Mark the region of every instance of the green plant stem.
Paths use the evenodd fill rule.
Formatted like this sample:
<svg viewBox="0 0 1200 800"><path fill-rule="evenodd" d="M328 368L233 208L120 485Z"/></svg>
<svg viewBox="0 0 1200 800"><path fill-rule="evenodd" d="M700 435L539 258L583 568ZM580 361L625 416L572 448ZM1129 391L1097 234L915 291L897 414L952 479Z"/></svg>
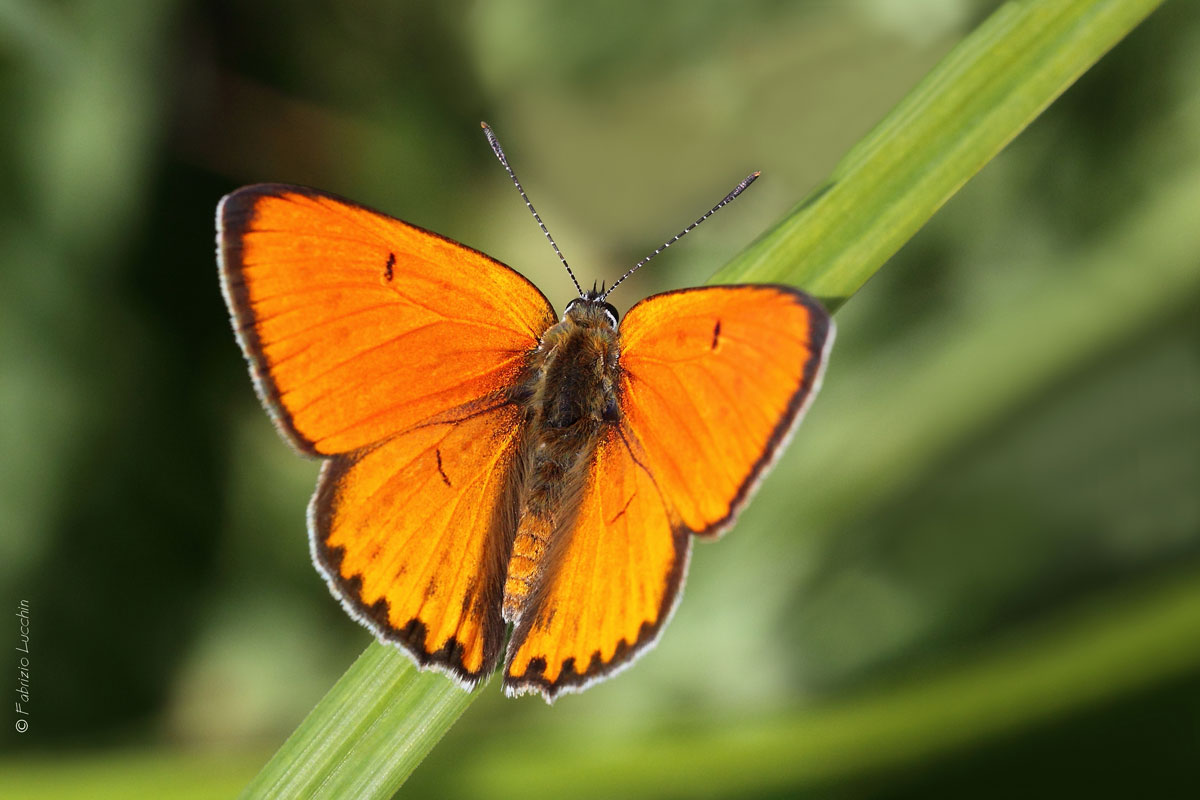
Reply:
<svg viewBox="0 0 1200 800"><path fill-rule="evenodd" d="M1007 3L957 46L885 120L846 156L827 183L713 277L713 282L779 281L805 287L834 310L852 295L946 200L1090 66L1156 7L1162 0L1041 0ZM243 797L390 797L474 698L439 674L418 672L398 650L372 643L247 788Z"/></svg>
<svg viewBox="0 0 1200 800"><path fill-rule="evenodd" d="M370 798L391 796L480 692L468 693L439 673L419 671L398 649L375 641L365 650L243 792L242 797Z"/></svg>

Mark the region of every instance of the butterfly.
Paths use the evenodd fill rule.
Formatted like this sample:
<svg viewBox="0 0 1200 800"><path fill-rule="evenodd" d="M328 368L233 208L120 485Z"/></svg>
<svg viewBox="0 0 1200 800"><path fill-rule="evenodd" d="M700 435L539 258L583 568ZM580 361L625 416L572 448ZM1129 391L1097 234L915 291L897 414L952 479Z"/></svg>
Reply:
<svg viewBox="0 0 1200 800"><path fill-rule="evenodd" d="M260 398L283 435L299 452L325 460L307 513L312 558L346 611L383 641L398 645L419 667L439 670L471 690L502 662L506 694L540 693L547 701L612 675L654 645L679 600L693 538L712 539L728 528L779 454L817 391L835 333L832 320L816 300L791 286L746 284L691 288L654 295L634 305L621 321L606 297L623 279L730 201L758 175L748 177L718 205L634 267L610 288L583 291L518 182L495 135L485 124L487 138L580 292L559 318L544 295L518 272L476 250L331 194L297 186L270 183L243 187L222 198L217 211L219 272L233 326Z"/></svg>

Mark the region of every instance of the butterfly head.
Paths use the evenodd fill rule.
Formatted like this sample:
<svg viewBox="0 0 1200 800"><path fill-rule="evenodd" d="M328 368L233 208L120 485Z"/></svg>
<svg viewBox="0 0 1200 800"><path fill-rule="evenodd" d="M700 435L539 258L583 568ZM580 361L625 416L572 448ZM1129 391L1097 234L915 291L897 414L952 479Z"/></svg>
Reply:
<svg viewBox="0 0 1200 800"><path fill-rule="evenodd" d="M605 301L605 293L603 285L598 290L594 284L592 290L583 292L580 297L573 299L567 304L563 316L563 321L569 320L582 327L604 326L615 329L618 323L619 318L617 310Z"/></svg>

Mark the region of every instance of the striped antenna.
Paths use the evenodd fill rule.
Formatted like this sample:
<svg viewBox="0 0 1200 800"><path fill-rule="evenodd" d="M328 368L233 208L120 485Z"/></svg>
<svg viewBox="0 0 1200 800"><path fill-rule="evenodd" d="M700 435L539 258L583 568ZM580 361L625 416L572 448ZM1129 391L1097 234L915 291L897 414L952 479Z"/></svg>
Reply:
<svg viewBox="0 0 1200 800"><path fill-rule="evenodd" d="M583 297L584 293L570 267L539 215L532 205L509 163L494 132L486 122L481 122L481 126L495 155L506 170L538 225L566 270L581 297Z"/></svg>
<svg viewBox="0 0 1200 800"><path fill-rule="evenodd" d="M606 291L599 298L603 301L617 286L641 267L667 248L680 239L734 199L760 176L760 172L756 171L744 179L715 206L695 221L655 250L632 267Z"/></svg>

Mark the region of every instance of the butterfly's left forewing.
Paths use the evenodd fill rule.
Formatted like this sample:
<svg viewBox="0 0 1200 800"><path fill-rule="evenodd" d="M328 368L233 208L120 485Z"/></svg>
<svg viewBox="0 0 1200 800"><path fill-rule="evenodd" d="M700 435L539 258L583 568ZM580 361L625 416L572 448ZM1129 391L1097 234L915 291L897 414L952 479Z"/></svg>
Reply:
<svg viewBox="0 0 1200 800"><path fill-rule="evenodd" d="M678 598L693 535L715 535L727 527L788 438L817 389L833 335L832 320L814 299L788 286L750 285L689 289L650 297L631 309L620 328L620 421L607 430L595 454L575 523L556 550L543 582L509 642L504 686L509 693L539 692L549 699L611 674L654 643Z"/></svg>
<svg viewBox="0 0 1200 800"><path fill-rule="evenodd" d="M523 276L483 254L432 233L326 193L296 186L265 184L242 188L222 199L217 215L222 287L260 396L289 440L305 453L327 456L363 448L463 404L506 390L523 373L526 357L555 318L549 303Z"/></svg>

